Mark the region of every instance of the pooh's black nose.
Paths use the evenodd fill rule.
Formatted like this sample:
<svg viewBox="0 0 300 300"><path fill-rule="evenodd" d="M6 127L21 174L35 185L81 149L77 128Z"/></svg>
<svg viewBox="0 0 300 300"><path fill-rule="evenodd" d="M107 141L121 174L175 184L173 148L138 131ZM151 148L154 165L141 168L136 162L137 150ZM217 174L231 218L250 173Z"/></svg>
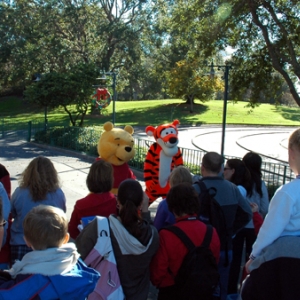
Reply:
<svg viewBox="0 0 300 300"><path fill-rule="evenodd" d="M131 152L132 148L130 147L125 147L125 149L127 152Z"/></svg>

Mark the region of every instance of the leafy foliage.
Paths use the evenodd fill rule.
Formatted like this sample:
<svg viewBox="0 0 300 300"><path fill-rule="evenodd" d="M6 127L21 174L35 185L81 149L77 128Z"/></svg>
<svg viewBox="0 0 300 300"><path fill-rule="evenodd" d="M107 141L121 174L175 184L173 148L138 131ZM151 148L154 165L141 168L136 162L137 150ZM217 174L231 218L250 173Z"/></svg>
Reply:
<svg viewBox="0 0 300 300"><path fill-rule="evenodd" d="M152 6L146 1L128 0L124 1L114 0L80 0L76 1L62 0L38 0L34 1L22 0L0 1L0 77L3 84L7 85L21 82L35 73L65 72L73 65L79 63L94 63L100 70L113 71L119 68L124 68L123 76L130 77L129 69L139 60L141 53L140 34L148 24L146 20L152 10Z"/></svg>
<svg viewBox="0 0 300 300"><path fill-rule="evenodd" d="M176 63L176 67L172 69L169 73L168 80L169 90L169 94L175 97L182 97L187 100L192 101L195 99L198 99L202 101L206 101L212 99L217 91L221 91L223 88L223 82L217 77L212 79L210 75L204 74L203 70L200 69L197 61L189 62L185 60Z"/></svg>
<svg viewBox="0 0 300 300"><path fill-rule="evenodd" d="M69 116L71 124L75 127L78 122L79 127L83 125L84 118L87 112L91 102L91 96L93 92L92 84L96 77L97 73L93 65L84 64L86 65L77 65L73 67L67 72L63 73L53 72L43 75L41 80L34 83L29 86L24 93L27 98L32 102L44 107L54 108L57 107L62 106Z"/></svg>
<svg viewBox="0 0 300 300"><path fill-rule="evenodd" d="M192 44L207 57L211 57L215 53L225 49L229 46L235 50L231 62L233 66L230 78L230 86L234 97L243 95L245 90L251 90L250 100L254 105L261 97L261 90L268 97L277 98L281 86L280 81L285 80L296 102L300 105L300 99L295 87L295 81L300 79L300 65L299 61L300 47L299 33L300 9L300 1L288 0L277 1L255 0L240 1L236 0L199 0L195 1L189 0L175 0L170 13L170 20L173 30L177 29L181 34L181 39L185 40L191 35L196 42Z"/></svg>

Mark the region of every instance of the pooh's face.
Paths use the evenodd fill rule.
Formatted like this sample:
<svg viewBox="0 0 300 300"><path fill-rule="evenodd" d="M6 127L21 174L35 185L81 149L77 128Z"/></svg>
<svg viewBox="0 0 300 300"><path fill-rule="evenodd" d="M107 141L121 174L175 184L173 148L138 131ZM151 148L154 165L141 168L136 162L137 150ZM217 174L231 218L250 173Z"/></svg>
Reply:
<svg viewBox="0 0 300 300"><path fill-rule="evenodd" d="M103 125L105 131L102 134L99 140L98 147L98 153L101 158L109 162L114 165L118 166L123 164L127 162L134 157L135 153L134 146L134 140L132 136L133 130L132 126L126 126L125 129L113 128L113 123L108 122Z"/></svg>

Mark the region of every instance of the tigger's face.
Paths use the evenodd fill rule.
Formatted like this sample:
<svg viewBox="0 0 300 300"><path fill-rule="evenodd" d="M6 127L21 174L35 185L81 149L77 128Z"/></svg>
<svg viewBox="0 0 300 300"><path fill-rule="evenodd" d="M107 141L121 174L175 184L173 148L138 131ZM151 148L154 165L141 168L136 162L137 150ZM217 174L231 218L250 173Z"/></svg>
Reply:
<svg viewBox="0 0 300 300"><path fill-rule="evenodd" d="M156 130L156 134L155 138L158 144L162 145L160 146L164 145L169 148L172 148L177 146L178 142L178 134L177 130L174 126L170 126L164 127L163 125L156 128L159 130ZM164 128L159 128L162 127Z"/></svg>
<svg viewBox="0 0 300 300"><path fill-rule="evenodd" d="M167 156L173 156L177 153L178 149L177 146L179 141L178 138L178 133L177 126L179 122L180 121L176 120L171 124L164 124L160 125L155 128L152 126L147 126L146 131L147 135L152 136L154 137L156 141L162 148L164 152Z"/></svg>

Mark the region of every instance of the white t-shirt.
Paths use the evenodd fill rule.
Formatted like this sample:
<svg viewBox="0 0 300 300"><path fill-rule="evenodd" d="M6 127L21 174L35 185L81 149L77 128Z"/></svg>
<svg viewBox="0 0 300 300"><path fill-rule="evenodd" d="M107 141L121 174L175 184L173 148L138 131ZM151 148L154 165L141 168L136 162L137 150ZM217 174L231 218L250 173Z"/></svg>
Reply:
<svg viewBox="0 0 300 300"><path fill-rule="evenodd" d="M271 244L278 238L282 236L300 236L300 179L296 179L291 182L278 188L273 197L270 203L269 211L260 230L256 241L253 245L252 255L255 257L258 256L265 247Z"/></svg>

